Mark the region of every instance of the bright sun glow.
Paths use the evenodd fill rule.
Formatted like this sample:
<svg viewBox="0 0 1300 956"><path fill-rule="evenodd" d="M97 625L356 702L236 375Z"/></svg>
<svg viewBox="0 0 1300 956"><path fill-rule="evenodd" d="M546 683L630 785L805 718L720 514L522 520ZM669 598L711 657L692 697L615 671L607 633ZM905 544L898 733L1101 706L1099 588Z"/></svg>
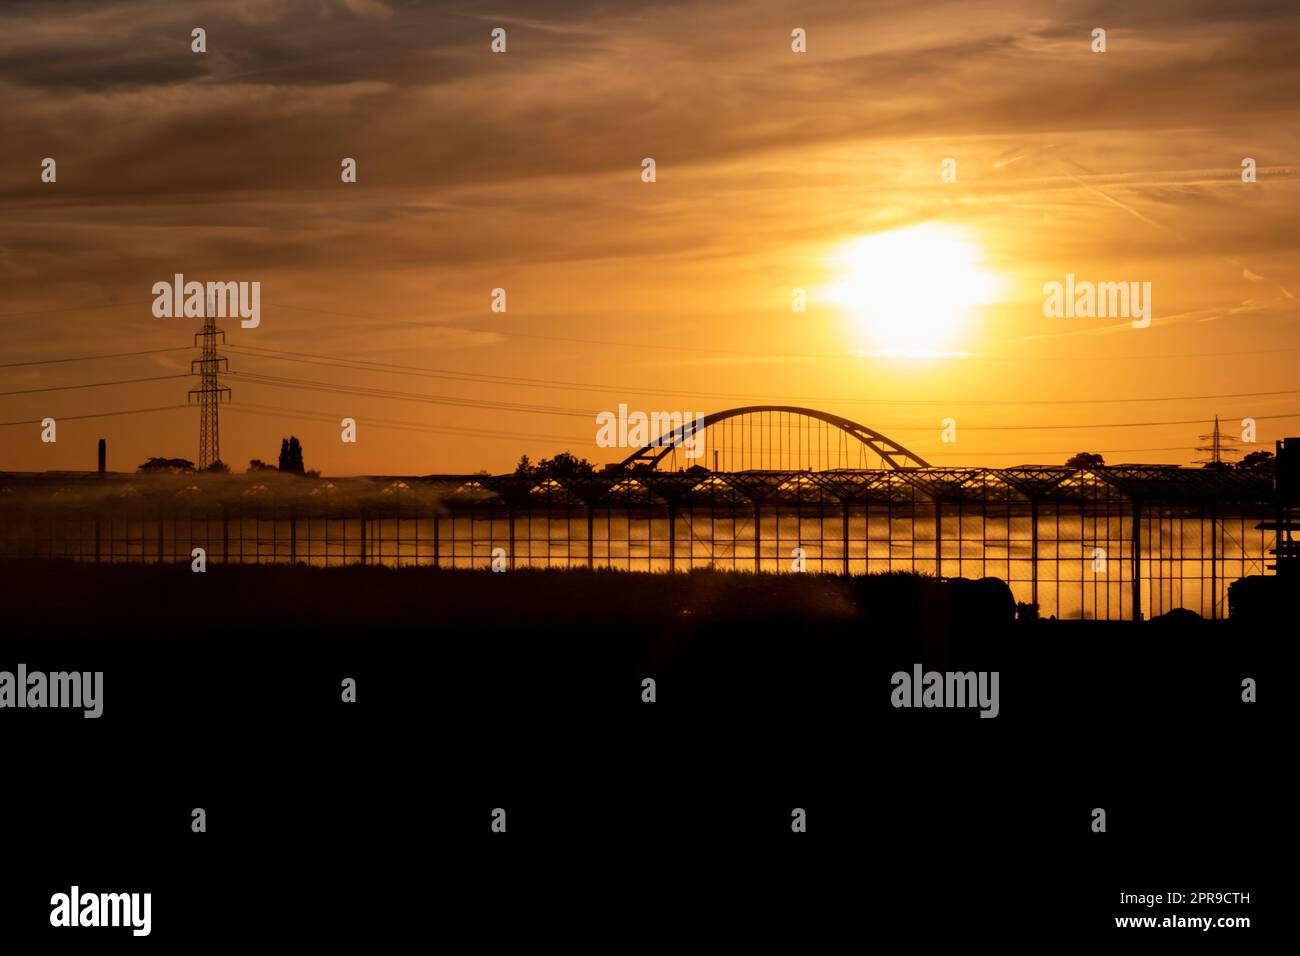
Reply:
<svg viewBox="0 0 1300 956"><path fill-rule="evenodd" d="M836 273L833 284L825 288L823 298L839 306L849 318L864 354L893 356L938 356L955 354L974 308L995 301L1001 287L1000 279L981 264L978 246L963 228L945 224L927 223L865 236L841 246L829 260Z"/></svg>

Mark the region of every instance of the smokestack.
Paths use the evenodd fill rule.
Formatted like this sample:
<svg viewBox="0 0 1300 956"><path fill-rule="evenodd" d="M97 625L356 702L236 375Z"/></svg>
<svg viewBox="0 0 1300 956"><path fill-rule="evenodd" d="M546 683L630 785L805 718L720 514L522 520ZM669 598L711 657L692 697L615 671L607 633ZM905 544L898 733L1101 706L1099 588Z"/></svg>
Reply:
<svg viewBox="0 0 1300 956"><path fill-rule="evenodd" d="M102 438L98 442L98 476L102 478L106 473L106 440Z"/></svg>

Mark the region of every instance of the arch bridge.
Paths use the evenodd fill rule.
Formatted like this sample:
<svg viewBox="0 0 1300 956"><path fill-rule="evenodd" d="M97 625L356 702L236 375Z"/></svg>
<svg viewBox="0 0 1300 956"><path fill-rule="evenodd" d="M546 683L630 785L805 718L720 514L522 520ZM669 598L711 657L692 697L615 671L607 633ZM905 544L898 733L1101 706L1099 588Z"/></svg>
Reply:
<svg viewBox="0 0 1300 956"><path fill-rule="evenodd" d="M661 434L620 463L619 469L640 471L657 469L666 462L673 471L697 465L717 471L780 470L804 470L821 471L871 467L873 457L888 469L930 468L923 458L882 433L844 417L816 409L782 405L752 405L692 417L688 412L684 421Z"/></svg>

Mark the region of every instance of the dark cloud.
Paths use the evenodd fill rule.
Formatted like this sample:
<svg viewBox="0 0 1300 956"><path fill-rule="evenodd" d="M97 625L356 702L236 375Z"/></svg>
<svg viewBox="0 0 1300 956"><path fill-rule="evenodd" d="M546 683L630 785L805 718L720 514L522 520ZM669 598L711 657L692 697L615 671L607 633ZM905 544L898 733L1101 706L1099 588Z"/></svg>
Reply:
<svg viewBox="0 0 1300 956"><path fill-rule="evenodd" d="M653 154L661 165L655 200L706 211L715 187L697 185L712 168L743 162L748 171L723 189L758 188L770 174L773 196L799 185L794 172L765 173L763 156L906 143L933 152L995 141L1061 143L1059 154L1108 172L1168 168L1160 131L1199 128L1213 148L1199 162L1232 171L1239 157L1273 145L1263 164L1294 160L1277 119L1295 116L1300 88L1300 35L1297 9L1267 2L1242 15L1218 4L1008 3L976 3L810 4L792 12L780 3L757 4L745 19L690 4L541 2L503 4L295 0L198 5L134 0L114 3L0 5L0 85L8 143L0 159L0 197L12 214L0 227L0 278L16 289L75 271L110 281L119 270L152 273L168 255L267 268L417 268L421 263L542 262L647 252L729 250L738 237L712 238L702 211L692 235L648 236L636 228L660 215L638 195L639 216L612 182L620 171L635 189L641 157ZM799 220L782 207L765 221L760 242L800 241L867 220L855 205ZM942 201L921 193L889 195L892 170L866 166L862 183L889 197L890 210L870 213L875 226L943 212ZM1030 179L1056 177L1051 195L1070 192L1080 171L1041 153L998 173L997 187L1010 197ZM1083 26L1112 19L1142 51L1092 55ZM792 22L809 23L812 47L834 53L794 58L786 46ZM353 193L339 183L339 160L355 156L362 180ZM510 53L490 55L487 34L499 22L510 31ZM40 159L58 158L60 182L50 189L38 183ZM189 53L189 29L208 29L209 54ZM1175 203L1188 191L1174 185L1148 200Z"/></svg>
<svg viewBox="0 0 1300 956"><path fill-rule="evenodd" d="M499 73L550 58L573 60L600 48L598 25L635 15L642 3L538 2L494 4L488 15L463 2L395 3L378 0L281 0L259 4L175 4L138 0L113 4L40 5L19 4L0 9L6 40L0 41L0 76L9 82L36 88L68 87L88 91L138 88L200 78L220 84L328 85L375 81L400 86L440 83L490 70ZM487 57L492 27L505 26L513 56ZM191 30L197 26L206 30L207 53L191 52Z"/></svg>
<svg viewBox="0 0 1300 956"><path fill-rule="evenodd" d="M883 38L849 5L825 30L845 52L797 61L782 50L786 28L707 19L693 25L693 8L580 2L511 3L482 14L473 4L333 0L185 7L150 0L76 8L72 16L28 5L0 36L0 75L15 86L8 96L11 151L0 161L0 195L21 203L33 160L52 154L70 166L59 193L84 197L196 195L323 188L337 179L338 157L356 156L370 188L442 188L552 176L584 176L625 168L651 149L668 167L719 161L802 144L942 133L959 137L1062 129L1138 129L1234 120L1246 113L1296 108L1300 34L1278 29L1259 11L1231 36L1213 30L1231 15L1196 6L1210 21L1178 16L1175 4L1142 5L1147 22L1169 24L1144 35L1142 55L1108 54L1104 63L1087 51L1087 31L1077 35L1077 53L1059 43L1062 19L1086 22L1119 8L1085 2L1011 6L1005 17L960 16L965 5L935 4L966 28L957 30L916 4L892 8L912 20ZM486 51L491 23L508 25L512 52L494 57ZM209 54L189 53L188 28L200 21L209 31ZM754 43L755 29L772 35L772 45ZM1284 15L1279 5L1262 4L1273 18ZM815 16L830 19L833 7L821 4Z"/></svg>

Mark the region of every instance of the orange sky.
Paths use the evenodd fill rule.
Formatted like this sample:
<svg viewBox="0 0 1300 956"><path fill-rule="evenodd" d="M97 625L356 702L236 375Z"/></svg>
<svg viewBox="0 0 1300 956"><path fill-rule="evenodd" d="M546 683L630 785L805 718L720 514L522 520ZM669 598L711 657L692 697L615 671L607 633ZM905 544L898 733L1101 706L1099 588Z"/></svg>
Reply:
<svg viewBox="0 0 1300 956"><path fill-rule="evenodd" d="M1300 10L1291 3L1142 2L758 3L727 5L538 1L479 14L480 4L363 1L193 4L134 0L118 3L8 3L0 13L0 288L0 393L0 422L60 419L57 444L41 444L38 424L0 426L0 470L92 469L96 437L109 439L110 469L129 470L150 455L197 457L197 411L177 410L77 420L74 416L185 403L186 378L36 393L28 390L183 374L195 320L154 318L151 285L178 272L195 279L261 281L263 314L256 330L225 320L235 404L222 412L222 458L240 471L250 458L274 459L282 435L299 435L310 467L337 474L508 471L518 458L570 450L604 463L627 453L595 447L595 413L613 409L711 411L761 400L823 408L876 428L939 465L1058 463L1077 450L1103 451L1108 462L1189 462L1216 412L1233 435L1253 416L1262 448L1300 429L1300 270L1297 189ZM835 255L860 237L928 224L965 236L1000 288L996 301L969 310L957 344L936 341L937 358L875 355L853 310L830 300ZM1044 318L1042 286L1069 273L1088 280L1151 282L1154 320L1143 330L1122 319ZM920 298L955 281L926 263L906 274ZM171 352L52 365L50 359L174 348ZM336 359L406 366L409 374L329 365ZM358 419L358 444L339 441L341 417ZM359 182L340 183L341 158L357 158ZM508 52L489 52L492 27L507 28ZM207 29L207 54L189 51L194 26ZM1258 161L1258 183L1241 182L1242 157ZM807 30L807 54L790 52L792 28ZM40 182L42 158L57 159L57 183ZM809 290L808 312L790 311L794 287ZM1092 28L1107 29L1107 52L1090 51ZM508 312L489 311L495 287L507 289ZM657 160L657 182L641 182L642 157ZM943 159L956 159L957 182L940 182ZM957 442L941 442L942 419L957 421ZM372 394L304 389L304 381ZM292 378L289 389L247 376Z"/></svg>

